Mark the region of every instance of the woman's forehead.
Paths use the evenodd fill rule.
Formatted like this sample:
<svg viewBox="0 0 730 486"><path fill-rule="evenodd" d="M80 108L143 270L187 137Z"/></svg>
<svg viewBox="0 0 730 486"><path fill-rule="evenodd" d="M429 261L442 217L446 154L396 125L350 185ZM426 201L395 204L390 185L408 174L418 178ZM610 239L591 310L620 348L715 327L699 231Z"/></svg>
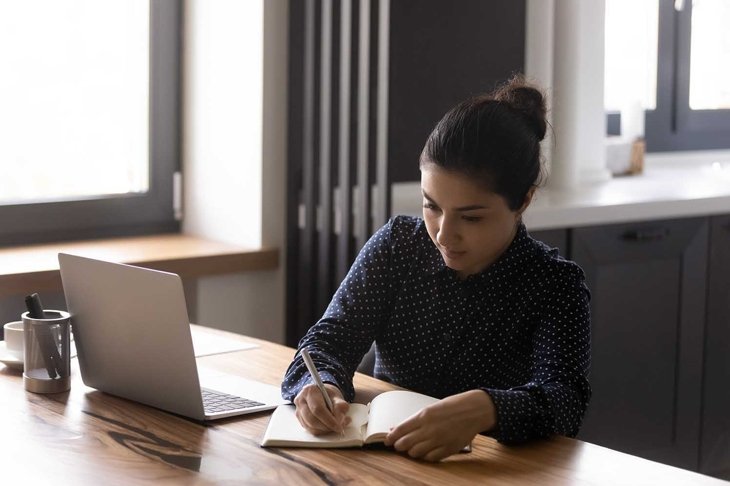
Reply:
<svg viewBox="0 0 730 486"><path fill-rule="evenodd" d="M432 167L421 170L421 190L426 198L444 209L456 209L468 207L500 208L507 207L507 201L500 195L488 189L483 180L458 172L448 171L439 167Z"/></svg>
<svg viewBox="0 0 730 486"><path fill-rule="evenodd" d="M446 170L436 166L421 168L421 190L434 201L445 205L458 207L468 205L489 203L502 197L487 188L483 181L459 172Z"/></svg>

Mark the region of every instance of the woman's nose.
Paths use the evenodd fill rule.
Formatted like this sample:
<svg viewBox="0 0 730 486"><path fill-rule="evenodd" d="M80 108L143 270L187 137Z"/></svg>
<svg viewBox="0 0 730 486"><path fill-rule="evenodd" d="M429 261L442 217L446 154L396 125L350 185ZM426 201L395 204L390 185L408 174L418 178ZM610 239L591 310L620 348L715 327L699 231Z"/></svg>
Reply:
<svg viewBox="0 0 730 486"><path fill-rule="evenodd" d="M440 245L448 248L453 242L456 236L454 226L450 218L442 217L440 222L440 226L436 236L437 241Z"/></svg>

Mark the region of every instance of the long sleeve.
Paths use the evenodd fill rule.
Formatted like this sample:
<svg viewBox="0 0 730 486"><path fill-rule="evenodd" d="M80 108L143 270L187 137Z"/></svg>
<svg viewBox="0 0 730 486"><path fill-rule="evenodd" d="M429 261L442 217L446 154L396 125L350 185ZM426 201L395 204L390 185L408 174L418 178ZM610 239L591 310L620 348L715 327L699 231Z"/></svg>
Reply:
<svg viewBox="0 0 730 486"><path fill-rule="evenodd" d="M490 388L483 388L493 399L497 412L497 429L492 433L500 442L517 443L532 439L548 437L555 434L570 436L576 436L592 393L587 378L590 362L590 324L589 293L583 282L582 273L575 267L581 275L572 280L572 286L560 285L541 302L541 317L532 338L532 376L530 382L505 390Z"/></svg>
<svg viewBox="0 0 730 486"><path fill-rule="evenodd" d="M366 350L376 340L376 377L411 390L439 398L480 388L490 395L496 407L497 427L489 433L507 444L556 435L576 435L591 395L587 378L590 361L590 298L583 271L575 263L562 259L556 251L531 238L522 224L512 243L499 259L482 272L461 280L455 271L447 267L421 219L400 215L379 230L365 245L324 314L299 343L299 349L306 345L325 381L338 385L347 401L354 399L352 376ZM291 401L311 379L297 352L282 382L282 395Z"/></svg>
<svg viewBox="0 0 730 486"><path fill-rule="evenodd" d="M331 301L323 316L300 341L297 352L285 375L282 385L282 397L292 401L302 388L310 382L310 378L299 352L302 347L307 348L324 381L337 385L343 393L346 400L351 401L354 397L352 378L357 367L372 343L388 311L391 292L391 258L390 241L391 221L375 233L362 249Z"/></svg>

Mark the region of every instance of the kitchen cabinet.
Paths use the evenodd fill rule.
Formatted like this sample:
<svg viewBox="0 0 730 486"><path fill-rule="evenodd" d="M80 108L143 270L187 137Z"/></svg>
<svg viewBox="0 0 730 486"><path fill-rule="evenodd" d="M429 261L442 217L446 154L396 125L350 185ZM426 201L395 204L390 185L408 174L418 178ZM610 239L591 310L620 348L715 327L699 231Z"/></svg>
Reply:
<svg viewBox="0 0 730 486"><path fill-rule="evenodd" d="M700 472L730 480L730 215L711 217L707 304L707 321L705 343L703 386L702 439L700 458Z"/></svg>
<svg viewBox="0 0 730 486"><path fill-rule="evenodd" d="M705 310L707 278L708 218L683 219L579 228L570 231L570 257L584 268L592 295L592 362L590 378L593 396L578 438L614 449L692 470L697 470L700 434Z"/></svg>

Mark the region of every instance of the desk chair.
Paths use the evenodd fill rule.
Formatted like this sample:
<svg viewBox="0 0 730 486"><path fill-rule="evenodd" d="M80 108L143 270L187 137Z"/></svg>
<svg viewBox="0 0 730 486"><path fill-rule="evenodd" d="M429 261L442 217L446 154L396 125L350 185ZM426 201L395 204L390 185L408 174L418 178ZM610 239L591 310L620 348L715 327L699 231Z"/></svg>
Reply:
<svg viewBox="0 0 730 486"><path fill-rule="evenodd" d="M359 365L357 369L358 372L366 374L369 376L374 376L375 354L375 343L373 343L368 352L364 356Z"/></svg>

